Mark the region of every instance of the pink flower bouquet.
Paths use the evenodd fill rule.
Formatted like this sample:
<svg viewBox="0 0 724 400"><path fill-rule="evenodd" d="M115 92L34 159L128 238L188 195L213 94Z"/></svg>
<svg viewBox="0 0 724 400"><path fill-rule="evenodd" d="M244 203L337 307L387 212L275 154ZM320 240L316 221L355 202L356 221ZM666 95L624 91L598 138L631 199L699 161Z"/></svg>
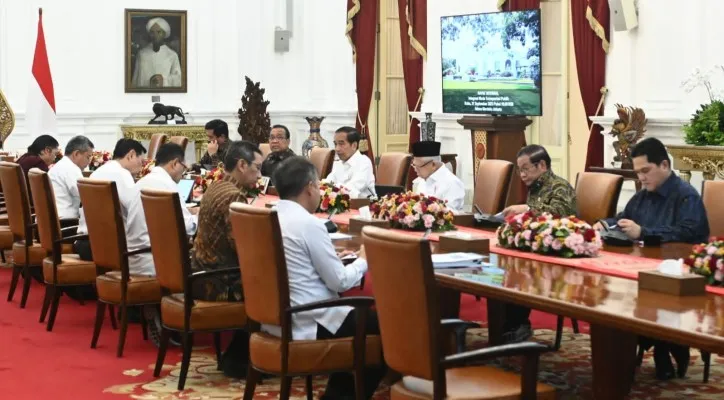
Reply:
<svg viewBox="0 0 724 400"><path fill-rule="evenodd" d="M555 255L568 258L575 257L592 257L597 255L602 246L600 234L584 221L573 216L562 218L556 218L548 213L537 215L531 212L527 212L506 218L506 223L500 226L497 231L498 244L503 247L542 254Z"/></svg>
<svg viewBox="0 0 724 400"><path fill-rule="evenodd" d="M384 196L371 204L370 208L373 218L381 219L390 221L393 228L398 228L412 230L425 230L430 229L436 232L454 230L453 219L453 214L444 201L431 196L429 197L411 192L400 194L395 194Z"/></svg>
<svg viewBox="0 0 724 400"><path fill-rule="evenodd" d="M111 153L107 151L93 151L91 156L91 160L88 166L90 171L94 171L112 159Z"/></svg>
<svg viewBox="0 0 724 400"><path fill-rule="evenodd" d="M320 190L321 200L317 211L330 214L334 213L339 214L347 211L350 207L350 197L349 190L342 186L336 186L327 182L321 182L319 190Z"/></svg>
<svg viewBox="0 0 724 400"><path fill-rule="evenodd" d="M690 267L690 272L701 275L707 278L707 283L711 285L717 285L721 286L724 282L724 238L713 237L708 243L695 245L693 246L691 255L683 263Z"/></svg>

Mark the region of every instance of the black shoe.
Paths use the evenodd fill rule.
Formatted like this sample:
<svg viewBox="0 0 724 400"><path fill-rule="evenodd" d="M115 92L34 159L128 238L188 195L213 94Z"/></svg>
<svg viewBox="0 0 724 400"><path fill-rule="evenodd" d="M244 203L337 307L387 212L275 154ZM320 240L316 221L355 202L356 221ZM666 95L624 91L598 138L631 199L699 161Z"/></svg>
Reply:
<svg viewBox="0 0 724 400"><path fill-rule="evenodd" d="M149 333L149 337L151 341L156 347L160 347L160 342L162 327L160 316L157 309L151 306L143 307L144 317L146 320ZM181 339L179 333L174 331L170 332L169 344L176 346L180 346Z"/></svg>
<svg viewBox="0 0 724 400"><path fill-rule="evenodd" d="M669 380L675 378L675 373L673 365L669 354L669 350L668 346L664 345L655 345L654 348L655 374L657 380Z"/></svg>
<svg viewBox="0 0 724 400"><path fill-rule="evenodd" d="M526 341L530 339L533 335L533 330L529 324L522 324L516 328L508 331L503 334L503 342L506 344L518 343Z"/></svg>
<svg viewBox="0 0 724 400"><path fill-rule="evenodd" d="M690 351L689 347L682 346L678 345L671 345L670 351L676 362L677 368L677 376L680 378L685 378L688 368L690 359Z"/></svg>

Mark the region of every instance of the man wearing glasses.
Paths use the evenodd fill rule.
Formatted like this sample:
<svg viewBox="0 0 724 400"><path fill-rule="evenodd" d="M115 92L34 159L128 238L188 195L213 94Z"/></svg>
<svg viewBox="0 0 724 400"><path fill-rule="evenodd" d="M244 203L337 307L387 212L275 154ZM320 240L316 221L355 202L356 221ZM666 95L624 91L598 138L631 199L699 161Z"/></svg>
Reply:
<svg viewBox="0 0 724 400"><path fill-rule="evenodd" d="M462 212L465 194L464 183L441 162L440 153L441 143L433 141L420 141L412 145L412 149L413 157L412 166L418 176L413 182L414 192L427 196L432 196L445 201L452 212L456 214Z"/></svg>
<svg viewBox="0 0 724 400"><path fill-rule="evenodd" d="M294 156L296 154L289 148L290 142L290 133L287 127L283 125L274 125L271 130L269 138L269 146L271 150L262 164L261 174L271 179L270 184L274 186L273 174L279 164L280 163L290 157Z"/></svg>
<svg viewBox="0 0 724 400"><path fill-rule="evenodd" d="M551 170L551 159L545 148L539 145L530 145L522 148L517 155L517 170L522 180L528 188L528 195L526 204L509 206L502 212L506 217L529 211L536 213L547 212L556 215L565 217L576 214L576 202L575 191L568 181L561 177L555 175ZM533 334L529 318L531 309L507 303L503 339L509 343L521 342L529 339Z"/></svg>

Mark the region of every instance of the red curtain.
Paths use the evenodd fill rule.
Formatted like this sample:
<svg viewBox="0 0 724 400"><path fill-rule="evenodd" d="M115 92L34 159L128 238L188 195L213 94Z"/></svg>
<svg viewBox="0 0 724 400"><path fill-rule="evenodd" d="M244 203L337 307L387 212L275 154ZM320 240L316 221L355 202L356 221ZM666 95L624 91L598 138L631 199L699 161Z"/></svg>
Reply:
<svg viewBox="0 0 724 400"><path fill-rule="evenodd" d="M607 0L580 0L571 2L572 24L577 68L580 89L587 117L597 115L602 111L603 100L605 95L605 78L606 56L609 46L609 38L610 12ZM592 123L589 118L588 122L590 133L588 144L586 163L586 170L592 166L603 166L603 138L601 134L601 127Z"/></svg>
<svg viewBox="0 0 724 400"><path fill-rule="evenodd" d="M502 10L509 11L517 11L531 9L535 9L540 8L540 0L498 0L498 8Z"/></svg>
<svg viewBox="0 0 724 400"><path fill-rule="evenodd" d="M358 108L356 124L356 129L363 135L363 142L360 150L370 158L374 169L375 161L372 143L369 135L368 120L374 85L376 32L377 22L377 1L347 0L347 21L346 34L352 46L354 62L356 66L356 88Z"/></svg>
<svg viewBox="0 0 724 400"><path fill-rule="evenodd" d="M408 110L413 113L420 110L424 94L423 83L423 63L427 56L426 52L427 38L427 0L398 0L398 8L399 14L403 72ZM419 120L411 117L409 135L409 152L412 145L420 140L420 129Z"/></svg>

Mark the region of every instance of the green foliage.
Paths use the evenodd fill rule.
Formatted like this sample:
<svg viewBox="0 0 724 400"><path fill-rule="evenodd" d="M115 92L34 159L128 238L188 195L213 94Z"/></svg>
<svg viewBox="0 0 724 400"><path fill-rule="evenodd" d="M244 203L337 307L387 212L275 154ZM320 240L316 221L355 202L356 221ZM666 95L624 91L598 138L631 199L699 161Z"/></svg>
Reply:
<svg viewBox="0 0 724 400"><path fill-rule="evenodd" d="M724 102L716 100L708 104L704 104L693 115L690 123L683 127L685 134L685 141L687 144L700 146L709 145L714 145L719 146L724 145Z"/></svg>

